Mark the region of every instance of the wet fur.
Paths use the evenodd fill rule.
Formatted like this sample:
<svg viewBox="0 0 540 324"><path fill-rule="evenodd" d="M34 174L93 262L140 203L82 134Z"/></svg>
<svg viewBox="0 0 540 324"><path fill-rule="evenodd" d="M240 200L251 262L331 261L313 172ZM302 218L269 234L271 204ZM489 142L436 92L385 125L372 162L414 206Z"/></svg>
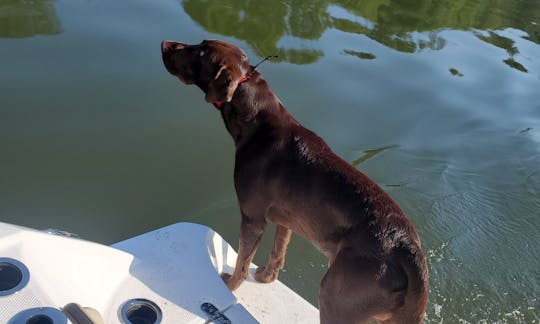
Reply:
<svg viewBox="0 0 540 324"><path fill-rule="evenodd" d="M268 282L275 280L284 265L287 245L293 231L311 242L329 258L329 268L321 283L319 298L320 323L368 323L373 320L383 323L419 323L423 321L428 294L428 276L426 262L415 230L397 204L375 183L354 167L336 155L319 136L299 124L286 110L256 69L250 66L245 54L234 45L221 41L204 41L196 46L167 41L162 44L163 60L169 72L179 77L186 83L194 83L205 92L207 101L211 103L223 102L220 112L226 127L234 140L236 148L234 179L242 217L237 263L233 274L222 274L222 278L231 290L236 289L248 275L248 270L268 221L277 224L274 243L267 265L259 268L254 276L257 281ZM246 74L249 80L241 84L237 83Z"/></svg>

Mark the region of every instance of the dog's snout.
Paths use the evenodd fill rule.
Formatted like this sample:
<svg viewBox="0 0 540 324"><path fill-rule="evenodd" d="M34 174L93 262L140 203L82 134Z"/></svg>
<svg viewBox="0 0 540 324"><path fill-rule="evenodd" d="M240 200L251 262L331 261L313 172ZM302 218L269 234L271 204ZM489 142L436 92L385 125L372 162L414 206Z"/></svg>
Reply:
<svg viewBox="0 0 540 324"><path fill-rule="evenodd" d="M161 49L163 53L167 53L173 50L180 50L186 47L186 44L181 43L177 42L164 40L161 44Z"/></svg>
<svg viewBox="0 0 540 324"><path fill-rule="evenodd" d="M161 44L161 49L163 53L165 53L169 52L172 48L173 42L164 40Z"/></svg>

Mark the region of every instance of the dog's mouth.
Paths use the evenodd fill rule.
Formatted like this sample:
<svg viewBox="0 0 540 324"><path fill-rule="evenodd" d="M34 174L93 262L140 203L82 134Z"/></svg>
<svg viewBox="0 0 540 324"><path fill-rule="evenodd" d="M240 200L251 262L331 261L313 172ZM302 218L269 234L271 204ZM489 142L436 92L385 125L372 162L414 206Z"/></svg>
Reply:
<svg viewBox="0 0 540 324"><path fill-rule="evenodd" d="M182 83L187 85L193 83L189 78L189 77L186 78L176 66L171 62L169 57L164 56L163 60L165 64L164 64L168 72L173 75L177 77Z"/></svg>
<svg viewBox="0 0 540 324"><path fill-rule="evenodd" d="M190 84L186 81L188 80L183 79L185 78L183 77L179 74L177 76L178 78L182 83L188 85L186 84Z"/></svg>
<svg viewBox="0 0 540 324"><path fill-rule="evenodd" d="M190 78L183 75L181 74L183 73L175 73L174 75L184 84L188 85L193 84L196 82Z"/></svg>

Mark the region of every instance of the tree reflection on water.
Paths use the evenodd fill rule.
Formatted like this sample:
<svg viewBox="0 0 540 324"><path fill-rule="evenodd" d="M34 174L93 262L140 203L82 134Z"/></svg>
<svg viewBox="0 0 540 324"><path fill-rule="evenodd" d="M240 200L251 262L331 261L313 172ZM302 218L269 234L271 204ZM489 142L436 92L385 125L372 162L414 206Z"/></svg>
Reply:
<svg viewBox="0 0 540 324"><path fill-rule="evenodd" d="M496 32L508 28L519 29L528 35L523 37L537 44L540 44L540 2L533 0L510 1L500 0L485 0L433 1L427 0L405 1L401 0L335 1L318 0L314 1L286 0L277 2L268 0L254 1L233 0L225 2L218 0L183 0L182 4L186 12L207 31L237 38L246 41L260 57L279 51L281 60L297 64L313 63L323 56L324 52L311 41L320 39L326 30L333 29L349 33L362 34L388 47L401 52L412 53L423 50L441 50L447 43L440 33L445 30L456 30L471 31L480 39L506 50L510 56L504 63L523 72L527 72L526 68L514 60L514 56L519 53L514 41ZM375 55L368 53L359 53L345 48L342 53L353 55L362 59L374 59Z"/></svg>
<svg viewBox="0 0 540 324"><path fill-rule="evenodd" d="M17 0L0 0L0 38L24 38L39 35L52 35L59 34L62 30L61 25L54 8L53 1L45 0L27 0L23 1Z"/></svg>

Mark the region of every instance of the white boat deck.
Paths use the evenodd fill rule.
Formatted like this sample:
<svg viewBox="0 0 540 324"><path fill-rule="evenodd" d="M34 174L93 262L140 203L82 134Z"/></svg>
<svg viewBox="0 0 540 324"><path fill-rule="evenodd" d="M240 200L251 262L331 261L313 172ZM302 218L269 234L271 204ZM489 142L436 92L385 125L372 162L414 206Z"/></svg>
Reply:
<svg viewBox="0 0 540 324"><path fill-rule="evenodd" d="M233 295L222 282L218 272L231 272L237 256L233 248L216 233L207 227L189 223L179 223L120 242L109 247L82 240L57 236L8 224L0 223L0 323L17 323L46 307L52 319L58 314L59 323L74 323L69 319L62 319L62 308L71 303L91 308L103 318L103 323L122 323L120 311L127 300L135 299L150 300L161 312L161 323L318 323L318 310L280 282L260 284L248 279ZM8 264L13 259L23 264L28 271L27 280L11 290L2 283L2 267ZM205 311L204 303L210 303L217 311L213 316Z"/></svg>

